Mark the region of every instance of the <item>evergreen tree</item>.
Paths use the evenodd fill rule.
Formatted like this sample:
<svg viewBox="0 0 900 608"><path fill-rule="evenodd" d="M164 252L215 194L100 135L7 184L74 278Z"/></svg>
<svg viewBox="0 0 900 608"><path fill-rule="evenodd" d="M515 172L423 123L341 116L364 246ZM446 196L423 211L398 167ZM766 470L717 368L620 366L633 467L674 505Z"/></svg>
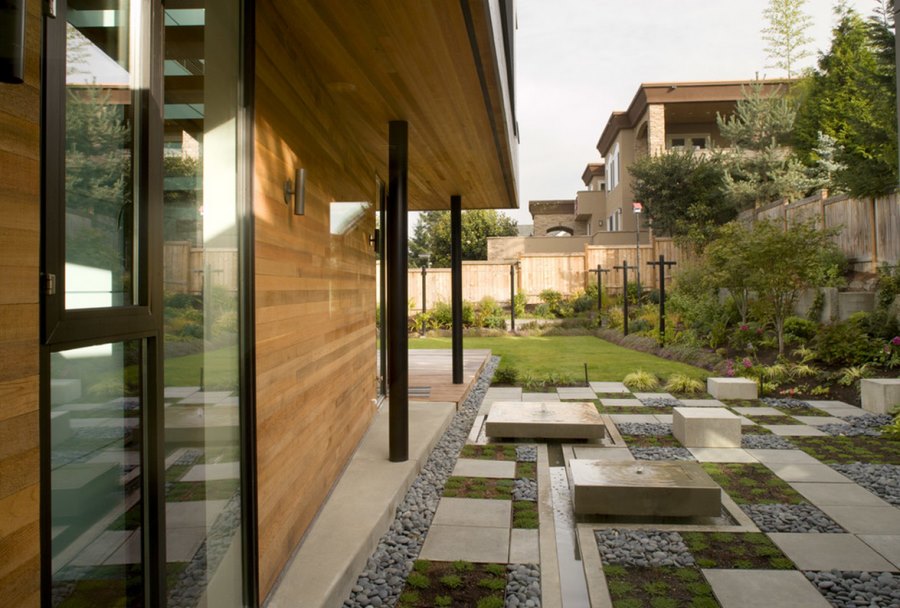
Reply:
<svg viewBox="0 0 900 608"><path fill-rule="evenodd" d="M429 255L429 265L433 267L449 267L451 260L450 225L450 213L445 211L426 211L421 214L413 236L409 242L410 259L408 264L417 267L422 264L421 255ZM471 210L462 212L461 232L462 260L487 260L487 238L497 236L514 236L518 234L516 221L494 210Z"/></svg>
<svg viewBox="0 0 900 608"><path fill-rule="evenodd" d="M807 0L769 0L769 4L762 14L769 24L762 31L763 39L766 43L766 55L770 63L765 66L769 68L779 68L785 70L789 79L797 72L797 64L803 59L811 55L808 45L812 42L812 38L807 33L812 23L811 18L803 12L803 6Z"/></svg>

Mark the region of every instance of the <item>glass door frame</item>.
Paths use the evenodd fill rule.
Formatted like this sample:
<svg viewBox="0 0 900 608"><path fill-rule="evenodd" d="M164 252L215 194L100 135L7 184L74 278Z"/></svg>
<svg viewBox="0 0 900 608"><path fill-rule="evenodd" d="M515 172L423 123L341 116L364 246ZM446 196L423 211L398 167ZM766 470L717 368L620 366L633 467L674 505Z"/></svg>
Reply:
<svg viewBox="0 0 900 608"><path fill-rule="evenodd" d="M149 67L138 96L139 113L134 116L135 185L134 278L131 288L134 306L65 310L65 200L66 0L56 0L53 14L44 14L42 57L41 114L41 175L42 189L40 287L39 292L41 317L39 394L40 404L40 488L41 606L52 605L52 562L50 360L53 353L74 348L136 339L142 342L141 392L143 536L144 605L148 607L163 606L166 600L166 560L163 348L163 105L164 3L160 0L136 0L142 14L139 47ZM240 1L240 79L238 130L239 328L240 447L243 605L259 605L255 428L255 341L252 185L253 150L254 12L253 2Z"/></svg>

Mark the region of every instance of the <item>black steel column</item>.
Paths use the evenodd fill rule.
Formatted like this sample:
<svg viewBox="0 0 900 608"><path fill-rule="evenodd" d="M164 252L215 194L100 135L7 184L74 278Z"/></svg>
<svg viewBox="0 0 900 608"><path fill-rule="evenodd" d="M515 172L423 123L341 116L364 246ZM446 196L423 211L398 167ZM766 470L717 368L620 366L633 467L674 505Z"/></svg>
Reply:
<svg viewBox="0 0 900 608"><path fill-rule="evenodd" d="M516 263L510 265L510 310L511 332L515 333L515 289L516 267Z"/></svg>
<svg viewBox="0 0 900 608"><path fill-rule="evenodd" d="M425 316L427 311L426 302L426 294L427 268L426 270L427 261L423 261L421 269L421 312L422 317L421 322L421 335L424 337L426 333L426 321Z"/></svg>
<svg viewBox="0 0 900 608"><path fill-rule="evenodd" d="M666 261L664 255L660 254L657 262L647 262L651 266L659 266L659 342L660 346L664 346L665 342L665 277L666 267L670 267L677 264L673 261Z"/></svg>
<svg viewBox="0 0 900 608"><path fill-rule="evenodd" d="M452 380L454 384L463 384L463 314L462 275L461 220L461 195L452 195L450 203L451 225L451 283L452 331Z"/></svg>
<svg viewBox="0 0 900 608"><path fill-rule="evenodd" d="M389 460L393 462L403 462L408 460L408 443L409 431L408 408L409 402L407 305L408 283L407 269L408 263L408 207L407 192L408 170L408 124L404 121L390 121L389 126L388 175L388 198L386 208L386 243L388 332L390 336L388 347L389 394Z"/></svg>
<svg viewBox="0 0 900 608"><path fill-rule="evenodd" d="M623 260L622 266L614 266L614 269L621 269L623 272L623 334L627 336L628 334L628 296L627 292L628 282L628 278L627 278L629 267L626 260Z"/></svg>
<svg viewBox="0 0 900 608"><path fill-rule="evenodd" d="M589 273L597 273L597 288L598 292L597 303L598 307L597 316L598 326L602 326L602 274L611 271L608 269L602 269L602 265L598 264L595 270L588 270Z"/></svg>

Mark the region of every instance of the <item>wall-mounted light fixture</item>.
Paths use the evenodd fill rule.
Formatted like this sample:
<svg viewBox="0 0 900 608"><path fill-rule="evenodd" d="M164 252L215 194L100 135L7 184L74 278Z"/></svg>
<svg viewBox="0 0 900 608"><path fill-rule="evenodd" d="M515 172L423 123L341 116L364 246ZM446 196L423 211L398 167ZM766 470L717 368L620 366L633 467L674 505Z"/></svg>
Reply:
<svg viewBox="0 0 900 608"><path fill-rule="evenodd" d="M15 84L20 84L24 82L25 30L26 0L0 0L0 82Z"/></svg>
<svg viewBox="0 0 900 608"><path fill-rule="evenodd" d="M294 215L305 215L305 169L301 168L296 171L294 180L288 179L284 182L283 191L285 205L290 205L293 200L293 211Z"/></svg>

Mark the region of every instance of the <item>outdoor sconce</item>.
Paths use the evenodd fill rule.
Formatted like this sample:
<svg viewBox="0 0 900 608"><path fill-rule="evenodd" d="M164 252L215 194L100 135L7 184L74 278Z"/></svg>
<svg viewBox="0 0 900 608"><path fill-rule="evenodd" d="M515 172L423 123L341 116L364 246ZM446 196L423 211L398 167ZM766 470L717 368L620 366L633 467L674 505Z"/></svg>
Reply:
<svg viewBox="0 0 900 608"><path fill-rule="evenodd" d="M290 205L293 198L293 214L301 216L305 214L305 168L296 169L294 181L287 179L284 183L283 189L284 201L286 205Z"/></svg>
<svg viewBox="0 0 900 608"><path fill-rule="evenodd" d="M24 82L24 73L26 0L0 0L0 82L14 84L20 84Z"/></svg>

